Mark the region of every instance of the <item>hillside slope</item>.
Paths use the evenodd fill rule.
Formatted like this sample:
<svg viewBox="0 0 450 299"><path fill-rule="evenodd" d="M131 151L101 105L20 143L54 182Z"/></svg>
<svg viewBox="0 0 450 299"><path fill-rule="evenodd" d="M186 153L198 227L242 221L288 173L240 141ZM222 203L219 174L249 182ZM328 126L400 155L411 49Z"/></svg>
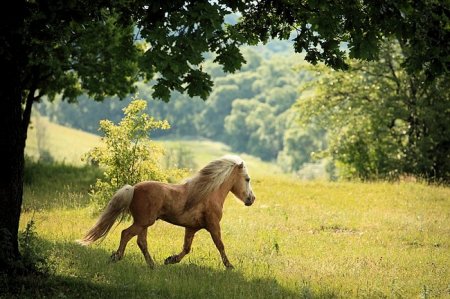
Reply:
<svg viewBox="0 0 450 299"><path fill-rule="evenodd" d="M28 135L25 152L26 155L35 159L43 158L43 156L49 155L54 161L63 162L73 165L83 165L82 156L92 148L100 143L100 137L83 131L62 126L51 122L46 117L33 117L28 131Z"/></svg>
<svg viewBox="0 0 450 299"><path fill-rule="evenodd" d="M33 118L28 134L27 144L25 152L27 156L37 159L44 156L50 156L52 160L62 162L73 165L83 165L82 156L92 148L99 145L101 141L98 135L93 134L52 123L45 117ZM222 143L208 140L157 140L166 148L181 148L189 150L193 157L195 164L200 168L210 161L227 154L239 154L246 162L251 173L257 176L272 174L281 174L281 170L276 165L262 161L258 158L249 155L232 152L228 146Z"/></svg>

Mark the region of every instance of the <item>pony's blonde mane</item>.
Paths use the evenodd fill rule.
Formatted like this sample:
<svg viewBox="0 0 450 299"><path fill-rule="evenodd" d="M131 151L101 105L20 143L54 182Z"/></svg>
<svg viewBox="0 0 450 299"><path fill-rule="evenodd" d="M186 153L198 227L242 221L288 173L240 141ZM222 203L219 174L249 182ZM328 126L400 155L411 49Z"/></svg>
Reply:
<svg viewBox="0 0 450 299"><path fill-rule="evenodd" d="M191 207L196 203L200 201L219 188L231 174L235 166L244 162L239 156L227 155L219 159L210 162L195 175L186 181L188 185L188 195L186 205L187 209Z"/></svg>

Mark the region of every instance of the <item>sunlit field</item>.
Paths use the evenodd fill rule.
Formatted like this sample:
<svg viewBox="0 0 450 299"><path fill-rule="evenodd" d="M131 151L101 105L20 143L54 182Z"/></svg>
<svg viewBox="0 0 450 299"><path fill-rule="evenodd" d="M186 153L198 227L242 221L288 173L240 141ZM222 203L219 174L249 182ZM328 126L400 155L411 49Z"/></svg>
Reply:
<svg viewBox="0 0 450 299"><path fill-rule="evenodd" d="M448 188L428 186L418 183L402 183L398 184L378 183L369 184L353 183L298 182L287 179L267 176L253 181L257 202L251 207L245 207L231 197L226 201L222 223L223 239L229 257L237 269L231 271L225 270L215 247L206 231L200 231L194 241L193 250L180 264L165 266L162 261L182 248L184 229L160 221L149 230L149 248L157 263L156 270L148 269L135 242L130 242L124 259L117 263L109 263L109 255L117 248L121 231L129 222L121 223L98 245L83 247L74 242L95 222L85 193L71 193L70 188L59 187L43 195L48 204L42 209L37 200L31 203L28 199L33 192L34 185L26 187L25 212L21 218L22 228L31 218L35 221L37 232L49 254L57 276L68 284L60 291L70 296L77 292L87 292L86 297L97 294L101 297L112 296L182 298L215 297L229 298L342 297L445 297L449 295L450 261L449 253L450 219L450 192ZM76 285L81 282L81 289Z"/></svg>
<svg viewBox="0 0 450 299"><path fill-rule="evenodd" d="M130 220L121 223L99 244L84 248L75 242L97 220L89 204L88 189L100 172L92 167L76 168L68 165L50 166L32 164L28 171L21 225L22 231L30 220L34 220L38 237L48 255L55 274L44 285L22 290L19 297L48 296L52 297L147 298L408 298L450 297L450 266L450 189L416 182L389 183L303 182L270 171L271 166L255 159L249 165L257 200L253 206L247 207L230 196L225 203L222 225L222 236L228 256L236 268L231 271L226 270L207 231L200 231L195 237L192 251L180 264L167 266L162 264L165 258L182 250L184 229L160 221L149 229L149 248L158 266L153 270L148 268L134 239L129 243L123 260L116 263L109 263L109 256L117 248L121 230L130 225ZM215 151L203 145L203 152ZM220 156L227 148L220 148Z"/></svg>

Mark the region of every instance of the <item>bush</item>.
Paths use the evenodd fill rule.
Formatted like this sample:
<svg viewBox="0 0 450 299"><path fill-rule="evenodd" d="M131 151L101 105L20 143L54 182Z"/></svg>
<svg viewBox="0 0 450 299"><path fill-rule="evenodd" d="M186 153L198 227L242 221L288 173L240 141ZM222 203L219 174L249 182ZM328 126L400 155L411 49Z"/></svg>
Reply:
<svg viewBox="0 0 450 299"><path fill-rule="evenodd" d="M93 203L98 205L98 208L103 208L115 192L125 184L133 185L144 180L150 180L165 181L176 180L185 175L186 171L178 169L163 169L160 165L164 152L164 148L156 144L150 139L150 132L157 129L167 130L170 126L166 120L162 121L157 121L152 117L145 113L147 104L144 100L134 99L128 106L123 109L125 116L117 126L108 120L101 120L99 130L103 132L103 146L96 147L87 153L86 159L99 165L100 168L104 170L104 178L98 180L91 190L91 196Z"/></svg>
<svg viewBox="0 0 450 299"><path fill-rule="evenodd" d="M36 273L47 275L52 271L52 265L49 263L48 258L42 245L39 241L35 229L35 225L33 220L30 220L27 224L25 230L19 233L19 246L22 257L22 261L24 268Z"/></svg>

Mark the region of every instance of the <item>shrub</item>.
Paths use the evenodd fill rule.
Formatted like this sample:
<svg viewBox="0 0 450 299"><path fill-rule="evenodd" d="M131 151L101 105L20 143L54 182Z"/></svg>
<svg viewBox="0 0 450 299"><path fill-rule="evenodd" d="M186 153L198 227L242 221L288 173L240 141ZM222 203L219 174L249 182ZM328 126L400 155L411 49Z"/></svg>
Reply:
<svg viewBox="0 0 450 299"><path fill-rule="evenodd" d="M37 236L35 229L35 225L33 220L30 220L27 224L25 229L19 233L19 246L22 258L22 261L24 268L36 273L43 274L49 274L52 270L52 265L49 263L48 258L42 245Z"/></svg>
<svg viewBox="0 0 450 299"><path fill-rule="evenodd" d="M87 153L86 159L97 164L104 170L104 177L98 180L91 190L91 197L93 202L101 208L109 201L114 192L126 184L133 185L141 181L147 180L168 181L178 179L186 174L185 170L175 169L163 169L160 165L164 152L163 147L153 142L150 138L150 132L157 129L169 129L170 125L166 120L158 121L144 112L148 106L144 100L134 99L128 106L123 109L124 113L124 117L117 126L108 120L101 120L99 130L103 132L104 137L102 137L103 145L95 148Z"/></svg>

